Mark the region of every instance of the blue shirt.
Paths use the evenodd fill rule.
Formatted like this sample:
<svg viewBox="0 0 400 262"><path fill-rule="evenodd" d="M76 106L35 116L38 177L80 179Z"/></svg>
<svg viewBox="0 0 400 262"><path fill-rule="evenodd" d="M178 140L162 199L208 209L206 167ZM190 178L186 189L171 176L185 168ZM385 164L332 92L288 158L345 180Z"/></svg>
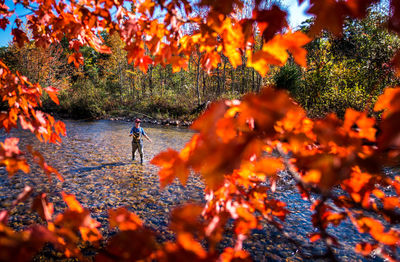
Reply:
<svg viewBox="0 0 400 262"><path fill-rule="evenodd" d="M142 127L137 128L134 126L133 126L130 132L130 134L137 133L144 135L146 135L146 134Z"/></svg>

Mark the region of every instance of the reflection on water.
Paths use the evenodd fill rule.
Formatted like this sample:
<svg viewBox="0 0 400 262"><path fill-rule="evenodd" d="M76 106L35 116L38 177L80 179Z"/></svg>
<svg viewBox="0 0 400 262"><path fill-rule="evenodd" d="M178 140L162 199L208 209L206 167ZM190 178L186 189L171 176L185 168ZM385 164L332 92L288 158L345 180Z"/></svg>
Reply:
<svg viewBox="0 0 400 262"><path fill-rule="evenodd" d="M185 188L178 183L167 186L164 190L160 191L156 167L148 163L156 154L168 148L181 149L194 133L185 129L143 125L146 132L153 141L153 144L144 139L144 165L131 161L131 139L128 134L133 123L106 121L65 121L68 136L63 139L62 145L53 145L40 143L27 131L14 131L10 134L1 133L0 141L9 136L21 137L20 146L21 150L26 145L31 144L44 155L49 164L56 167L66 180L62 183L55 178L51 184L40 170L34 167L31 173L27 175L20 173L10 179L6 177L4 168L0 170L0 204L0 208L8 207L25 185L32 185L37 192L48 192L50 201L54 203L56 212L62 210L65 206L60 196L60 191L74 194L83 206L92 211L92 217L101 222L101 230L106 237L109 233L107 218L107 209L125 206L144 220L146 225L161 235L160 240L172 239L174 235L168 230L169 213L174 206L189 202L204 202L203 185L198 176L191 176ZM252 236L244 245L256 261L278 261L286 259L299 261L300 257L295 246L291 245L277 230L267 225L263 229L254 230ZM288 209L292 211L285 223L291 234L304 243L308 243L306 235L313 230L309 219L310 215L309 204L301 199L298 194L293 194L293 185L280 185L281 189L276 197L287 203ZM40 220L37 215L29 210L30 202L18 205L10 219L10 226L18 229ZM335 235L351 244L360 241L347 223L334 229ZM338 254L342 260L362 260L352 250L351 246L345 246ZM223 240L223 246L232 245L232 239L228 237ZM308 244L315 254L315 246Z"/></svg>

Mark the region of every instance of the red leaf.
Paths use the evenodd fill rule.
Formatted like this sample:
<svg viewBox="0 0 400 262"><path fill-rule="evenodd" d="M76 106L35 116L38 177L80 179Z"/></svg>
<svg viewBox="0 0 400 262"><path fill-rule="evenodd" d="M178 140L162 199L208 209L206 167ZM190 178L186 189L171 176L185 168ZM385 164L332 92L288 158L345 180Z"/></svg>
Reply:
<svg viewBox="0 0 400 262"><path fill-rule="evenodd" d="M257 23L266 25L266 27L262 32L263 37L266 42L273 38L275 34L279 32L288 25L287 24L286 18L287 14L286 12L281 10L277 5L273 5L269 10L255 10L253 13L253 18Z"/></svg>
<svg viewBox="0 0 400 262"><path fill-rule="evenodd" d="M309 239L310 237L310 242L314 242L320 239L321 239L321 237L320 233L312 233L311 235L310 233Z"/></svg>
<svg viewBox="0 0 400 262"><path fill-rule="evenodd" d="M170 149L159 154L152 159L150 163L157 166L161 167L159 172L161 187L163 188L168 184L172 182L175 177L178 177L181 183L185 186L189 173L189 171L186 165L184 160L182 159L177 151Z"/></svg>
<svg viewBox="0 0 400 262"><path fill-rule="evenodd" d="M75 211L79 213L81 213L83 212L83 208L80 204L76 199L74 195L65 193L66 192L61 192L63 199L67 205L68 207L71 211Z"/></svg>
<svg viewBox="0 0 400 262"><path fill-rule="evenodd" d="M54 212L54 208L52 203L49 202L45 193L41 193L35 198L32 204L32 209L37 211L43 220L47 221L51 221L52 220L52 216Z"/></svg>
<svg viewBox="0 0 400 262"><path fill-rule="evenodd" d="M65 124L61 121L57 121L54 125L54 126L56 133L60 134L64 136L66 136L66 128Z"/></svg>
<svg viewBox="0 0 400 262"><path fill-rule="evenodd" d="M69 64L73 62L76 68L79 68L79 66L84 64L84 60L83 55L79 52L75 52L68 57L68 62Z"/></svg>
<svg viewBox="0 0 400 262"><path fill-rule="evenodd" d="M59 105L59 100L57 96L59 90L57 88L50 86L46 88L44 88L47 92L52 100L58 105Z"/></svg>
<svg viewBox="0 0 400 262"><path fill-rule="evenodd" d="M126 209L122 207L117 209L111 210L109 210L109 215L110 227L112 228L117 226L121 231L128 230L135 230L143 226L143 223L138 216L126 210Z"/></svg>

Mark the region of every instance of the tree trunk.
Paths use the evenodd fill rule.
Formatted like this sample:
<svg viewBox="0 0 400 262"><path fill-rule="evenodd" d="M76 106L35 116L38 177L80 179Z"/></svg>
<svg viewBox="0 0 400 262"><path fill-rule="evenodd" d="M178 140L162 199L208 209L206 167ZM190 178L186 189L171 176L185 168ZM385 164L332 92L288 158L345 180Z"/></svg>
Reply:
<svg viewBox="0 0 400 262"><path fill-rule="evenodd" d="M121 104L123 103L122 94L123 87L122 78L122 72L121 63L118 63L118 67L119 83L120 99Z"/></svg>
<svg viewBox="0 0 400 262"><path fill-rule="evenodd" d="M150 95L153 96L153 86L152 77L153 67L154 66L150 65L148 74L149 80L149 85Z"/></svg>
<svg viewBox="0 0 400 262"><path fill-rule="evenodd" d="M203 98L205 96L206 86L206 72L205 71L201 71L203 72L202 77L203 75L203 88L202 93L203 91Z"/></svg>
<svg viewBox="0 0 400 262"><path fill-rule="evenodd" d="M134 102L135 98L135 76L133 76L135 75L131 76L132 81L131 82L131 93L132 99Z"/></svg>
<svg viewBox="0 0 400 262"><path fill-rule="evenodd" d="M142 98L144 98L146 93L146 85L147 87L146 82L146 78L144 74L145 73L141 73L143 76L141 81L142 91Z"/></svg>
<svg viewBox="0 0 400 262"><path fill-rule="evenodd" d="M221 92L220 81L220 76L219 67L217 67L216 71L217 69L217 97L219 97Z"/></svg>
<svg viewBox="0 0 400 262"><path fill-rule="evenodd" d="M226 66L227 60L224 56L223 58L224 64L223 69L222 84L222 93L225 93L225 89L226 75Z"/></svg>
<svg viewBox="0 0 400 262"><path fill-rule="evenodd" d="M256 86L255 79L255 71L253 67L252 72L252 92L255 92L255 84Z"/></svg>
<svg viewBox="0 0 400 262"><path fill-rule="evenodd" d="M235 92L235 79L234 68L232 68L231 71L231 91L234 92Z"/></svg>
<svg viewBox="0 0 400 262"><path fill-rule="evenodd" d="M199 57L197 62L196 75L196 89L198 101L198 105L202 104L201 103L201 100L199 88L200 68L200 61L201 57L199 53Z"/></svg>
<svg viewBox="0 0 400 262"><path fill-rule="evenodd" d="M242 67L242 77L241 86L240 90L241 94L244 94L245 90L245 66L244 64L240 67Z"/></svg>
<svg viewBox="0 0 400 262"><path fill-rule="evenodd" d="M161 65L159 69L160 85L160 89L161 87L160 93L161 97L163 97L164 87L164 82L163 75L166 75L164 74L163 73L163 69L164 69Z"/></svg>

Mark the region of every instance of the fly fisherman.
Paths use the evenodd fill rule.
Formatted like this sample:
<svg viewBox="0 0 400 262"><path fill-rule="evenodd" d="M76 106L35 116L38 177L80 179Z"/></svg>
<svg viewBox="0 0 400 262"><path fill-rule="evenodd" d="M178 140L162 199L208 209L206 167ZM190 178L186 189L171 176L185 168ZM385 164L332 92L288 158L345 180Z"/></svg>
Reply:
<svg viewBox="0 0 400 262"><path fill-rule="evenodd" d="M142 134L149 142L153 142L152 141L147 135L143 129L144 128L140 127L141 120L138 117L135 121L135 125L132 128L130 132L130 136L132 136L132 160L135 160L135 154L136 150L138 150L140 155L140 163L143 164L143 145Z"/></svg>

